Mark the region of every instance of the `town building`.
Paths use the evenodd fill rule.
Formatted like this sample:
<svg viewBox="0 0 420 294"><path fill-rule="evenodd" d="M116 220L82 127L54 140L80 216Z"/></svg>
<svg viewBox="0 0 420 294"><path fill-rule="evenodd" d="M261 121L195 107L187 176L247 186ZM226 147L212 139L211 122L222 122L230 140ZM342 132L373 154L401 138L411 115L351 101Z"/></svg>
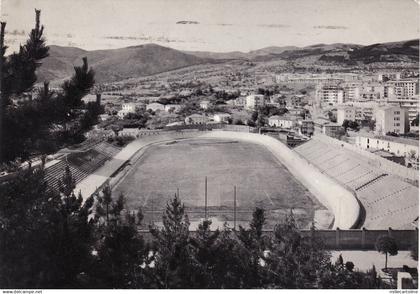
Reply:
<svg viewBox="0 0 420 294"><path fill-rule="evenodd" d="M390 98L398 97L403 98L407 98L414 97L419 95L419 84L418 79L405 79L407 80L387 81L386 84L388 88L388 95L386 95Z"/></svg>
<svg viewBox="0 0 420 294"><path fill-rule="evenodd" d="M330 123L331 121L328 119L322 117L318 117L313 120L314 124L314 129L315 133L323 133L323 126Z"/></svg>
<svg viewBox="0 0 420 294"><path fill-rule="evenodd" d="M311 136L313 135L315 130L314 123L312 120L299 120L298 122L300 134L307 136Z"/></svg>
<svg viewBox="0 0 420 294"><path fill-rule="evenodd" d="M164 105L160 103L155 102L148 104L147 103L146 110L151 110L155 112L158 111L164 111L165 109L165 105Z"/></svg>
<svg viewBox="0 0 420 294"><path fill-rule="evenodd" d="M117 116L121 119L123 119L127 114L131 113L135 113L136 111L136 104L134 103L124 103L122 104L122 108L119 112L118 110Z"/></svg>
<svg viewBox="0 0 420 294"><path fill-rule="evenodd" d="M287 108L291 108L302 107L305 103L306 105L306 97L307 96L298 94L299 95L294 95L286 97L285 102Z"/></svg>
<svg viewBox="0 0 420 294"><path fill-rule="evenodd" d="M375 133L378 135L385 135L390 132L392 133L401 134L408 132L409 126L408 115L407 110L399 106L393 105L389 105L385 106L378 107L375 111L375 122L376 120Z"/></svg>
<svg viewBox="0 0 420 294"><path fill-rule="evenodd" d="M281 116L275 115L270 117L269 116L268 122L269 126L274 127L278 127L282 128L291 129L296 126L297 122L297 118L293 116Z"/></svg>
<svg viewBox="0 0 420 294"><path fill-rule="evenodd" d="M188 126L189 125L206 124L209 120L209 118L207 116L199 114L193 114L185 118L185 122Z"/></svg>
<svg viewBox="0 0 420 294"><path fill-rule="evenodd" d="M211 104L210 101L206 100L204 100L200 102L200 108L205 109L205 110L209 108Z"/></svg>
<svg viewBox="0 0 420 294"><path fill-rule="evenodd" d="M214 122L223 123L228 123L231 117L231 115L226 113L216 113L218 114L214 114L213 118Z"/></svg>
<svg viewBox="0 0 420 294"><path fill-rule="evenodd" d="M253 95L248 95L246 98L246 108L250 110L253 110L261 106L265 105L265 96L260 94L251 94Z"/></svg>
<svg viewBox="0 0 420 294"><path fill-rule="evenodd" d="M319 84L316 88L316 95L317 101L318 101L323 105L333 105L340 104L344 102L344 92L343 88L337 85L327 84Z"/></svg>
<svg viewBox="0 0 420 294"><path fill-rule="evenodd" d="M244 96L240 96L236 98L234 104L236 106L244 108L246 105L246 97Z"/></svg>
<svg viewBox="0 0 420 294"><path fill-rule="evenodd" d="M343 84L343 96L344 102L358 101L360 96L360 83L356 82L350 82L352 83L347 83Z"/></svg>
<svg viewBox="0 0 420 294"><path fill-rule="evenodd" d="M410 123L415 119L420 110L419 107L419 96L415 97L406 97L408 98L399 97L386 99L388 104L397 105L407 110L408 115L408 119Z"/></svg>
<svg viewBox="0 0 420 294"><path fill-rule="evenodd" d="M401 73L399 72L383 72L378 74L378 81L383 82L385 82L389 80L400 80L401 78Z"/></svg>
<svg viewBox="0 0 420 294"><path fill-rule="evenodd" d="M331 123L324 124L322 128L322 133L328 136L339 139L340 137L344 132L343 128L340 124L329 122Z"/></svg>
<svg viewBox="0 0 420 294"><path fill-rule="evenodd" d="M357 136L355 140L355 145L360 148L366 150L381 150L389 152L397 156L402 156L406 158L406 165L418 169L419 149L419 142L416 140L404 138L388 136L366 136Z"/></svg>
<svg viewBox="0 0 420 294"><path fill-rule="evenodd" d="M345 103L341 105L337 106L337 123L342 124L346 120L355 121L360 123L362 121L368 121L374 119L374 113L375 109L381 105L381 104L374 102L351 102Z"/></svg>
<svg viewBox="0 0 420 294"><path fill-rule="evenodd" d="M180 111L182 107L181 105L175 104L168 104L164 106L164 108L165 112L169 112L176 113Z"/></svg>

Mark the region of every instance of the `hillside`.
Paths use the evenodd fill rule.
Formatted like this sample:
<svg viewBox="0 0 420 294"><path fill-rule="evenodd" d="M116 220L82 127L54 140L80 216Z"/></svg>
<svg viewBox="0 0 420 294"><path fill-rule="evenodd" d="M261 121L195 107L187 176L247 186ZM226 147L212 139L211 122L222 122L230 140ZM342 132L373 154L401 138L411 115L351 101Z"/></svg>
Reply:
<svg viewBox="0 0 420 294"><path fill-rule="evenodd" d="M80 64L82 57L87 56L90 67L93 67L96 73L96 80L99 82L111 82L138 76L143 76L204 63L209 62L210 60L187 54L177 50L152 44L141 45L119 49L87 51L77 48L54 46L50 46L50 56L45 59L42 65L37 72L39 81L63 79L70 76L73 72L73 66Z"/></svg>
<svg viewBox="0 0 420 294"><path fill-rule="evenodd" d="M236 59L242 59L253 60L259 57L264 56L269 56L282 53L285 51L298 49L299 48L294 46L290 46L280 47L272 46L256 50L250 51L246 53L238 51L226 52L218 52L196 51L184 51L185 53L197 56L202 58L221 59L227 60Z"/></svg>
<svg viewBox="0 0 420 294"><path fill-rule="evenodd" d="M39 81L49 80L56 81L69 77L73 72L73 66L81 63L82 57L87 56L90 65L96 72L96 82L112 82L159 73L200 64L213 63L219 63L234 60L249 60L255 62L266 62L278 60L286 61L298 67L303 67L307 68L332 66L338 68L366 66L370 64L381 67L394 66L392 65L414 66L418 65L419 55L419 39L406 41L377 44L366 46L351 44L319 44L303 47L268 47L246 53L237 51L221 53L213 52L205 52L181 51L153 44L148 44L118 49L87 51L78 48L54 46L50 46L50 56L44 60L38 72Z"/></svg>

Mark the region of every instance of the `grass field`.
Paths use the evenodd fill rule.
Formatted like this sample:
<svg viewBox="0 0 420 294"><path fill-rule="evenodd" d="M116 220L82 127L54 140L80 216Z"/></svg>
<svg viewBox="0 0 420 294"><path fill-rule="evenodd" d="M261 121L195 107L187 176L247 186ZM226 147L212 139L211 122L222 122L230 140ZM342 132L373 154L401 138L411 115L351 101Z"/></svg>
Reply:
<svg viewBox="0 0 420 294"><path fill-rule="evenodd" d="M234 184L237 188L237 224L246 225L252 217L252 212L256 206L264 208L267 212L267 228L272 226L281 219L292 209L302 228L308 227L313 219L315 210L321 210L325 209L273 156L265 147L250 143L209 139L192 139L194 140L176 141L161 145L150 147L134 165L132 169L114 190L117 196L121 191L126 197L128 209L134 210L141 207L145 216L145 223L161 221L161 216L168 200L179 189L180 197L186 208L193 227L204 217L205 176L208 180L208 210L215 226L219 226L225 222L232 226L233 216L233 197Z"/></svg>

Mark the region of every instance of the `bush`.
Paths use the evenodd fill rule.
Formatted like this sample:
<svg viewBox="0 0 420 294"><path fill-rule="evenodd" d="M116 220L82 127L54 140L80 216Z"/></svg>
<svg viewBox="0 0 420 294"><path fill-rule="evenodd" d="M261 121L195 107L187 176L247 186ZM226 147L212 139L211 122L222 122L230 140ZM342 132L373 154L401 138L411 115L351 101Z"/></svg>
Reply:
<svg viewBox="0 0 420 294"><path fill-rule="evenodd" d="M117 137L116 138L116 144L121 147L126 145L135 139L133 136L119 136Z"/></svg>

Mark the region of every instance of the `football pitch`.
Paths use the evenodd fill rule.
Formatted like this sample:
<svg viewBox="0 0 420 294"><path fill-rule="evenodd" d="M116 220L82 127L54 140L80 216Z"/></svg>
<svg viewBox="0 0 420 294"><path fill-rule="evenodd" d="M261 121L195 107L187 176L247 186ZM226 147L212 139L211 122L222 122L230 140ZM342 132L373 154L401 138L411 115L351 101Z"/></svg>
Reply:
<svg viewBox="0 0 420 294"><path fill-rule="evenodd" d="M169 199L179 191L179 196L185 207L193 228L204 217L205 205L205 180L207 176L207 197L208 217L212 219L214 226L220 227L226 222L233 228L234 214L234 186L236 186L236 224L246 226L252 217L252 213L256 206L266 209L267 228L271 228L288 214L292 208L300 227L307 228L313 220L315 210L321 210L325 209L309 191L293 177L287 169L264 147L256 144L231 140L209 139L187 139L149 147L136 163L134 163L130 171L114 189L114 195L124 194L126 198L126 205L129 210L135 210L141 208L145 217L143 224L147 225L151 222L159 224L164 210Z"/></svg>

